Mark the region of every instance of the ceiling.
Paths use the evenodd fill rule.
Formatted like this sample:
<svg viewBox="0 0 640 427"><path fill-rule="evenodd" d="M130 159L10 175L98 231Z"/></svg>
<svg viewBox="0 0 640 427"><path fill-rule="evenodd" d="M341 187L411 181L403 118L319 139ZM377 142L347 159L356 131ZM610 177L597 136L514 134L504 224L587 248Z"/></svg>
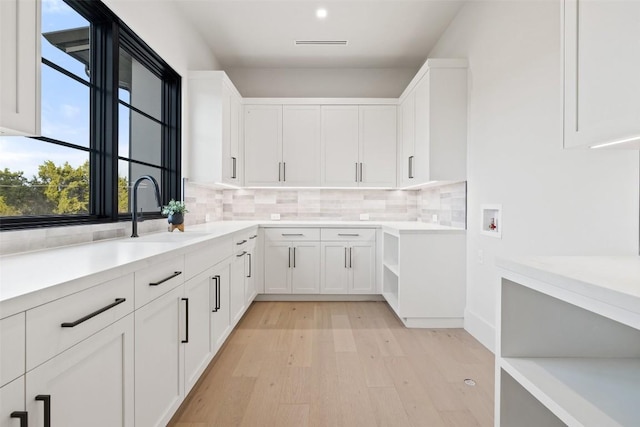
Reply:
<svg viewBox="0 0 640 427"><path fill-rule="evenodd" d="M268 80L261 82L261 69L332 69L334 75L342 69L401 69L397 77L406 81L407 69L418 69L443 32L463 5L463 0L367 0L345 1L287 0L175 0L185 17L203 37L224 70L242 70L245 81L249 71L253 79L247 87L267 86ZM295 46L295 40L348 40L347 46ZM328 15L323 21L316 17L316 10L321 7L327 9ZM400 83L390 81L396 91ZM239 87L244 96L253 96L246 93Z"/></svg>

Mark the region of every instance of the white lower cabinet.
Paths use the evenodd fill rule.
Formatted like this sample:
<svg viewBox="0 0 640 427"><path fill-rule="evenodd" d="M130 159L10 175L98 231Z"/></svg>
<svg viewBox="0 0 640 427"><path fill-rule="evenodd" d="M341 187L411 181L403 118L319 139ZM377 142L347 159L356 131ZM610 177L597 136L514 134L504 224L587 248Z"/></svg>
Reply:
<svg viewBox="0 0 640 427"><path fill-rule="evenodd" d="M322 229L321 257L322 273L321 294L372 294L376 292L376 274L375 270L376 260L375 230L369 229L358 230L350 229L346 230L336 229Z"/></svg>
<svg viewBox="0 0 640 427"><path fill-rule="evenodd" d="M211 311L210 322L212 335L213 355L217 352L224 342L231 331L230 314L229 301L230 303L230 289L229 266L226 262L222 265L214 268L210 278L213 282L213 289L212 287L214 305L212 305Z"/></svg>
<svg viewBox="0 0 640 427"><path fill-rule="evenodd" d="M23 427L27 425L25 420L21 422L22 417L26 417L25 404L24 397L25 393L24 376L22 376L0 388L0 427Z"/></svg>
<svg viewBox="0 0 640 427"><path fill-rule="evenodd" d="M26 374L26 407L29 419L29 425L36 426L69 427L79 427L94 426L99 427L134 426L134 334L134 318L130 314L76 345L63 352ZM148 383L157 384L158 377ZM46 421L50 412L50 422ZM151 424L138 423L139 426Z"/></svg>
<svg viewBox="0 0 640 427"><path fill-rule="evenodd" d="M231 324L233 328L243 315L246 308L245 291L245 266L247 251L243 251L240 253L235 255L230 267L230 301L229 303L231 315Z"/></svg>
<svg viewBox="0 0 640 427"><path fill-rule="evenodd" d="M257 293L255 274L256 274L255 259L256 252L254 244L252 248L248 248L247 253L245 257L245 296L246 306L248 307L256 297Z"/></svg>
<svg viewBox="0 0 640 427"><path fill-rule="evenodd" d="M180 286L135 311L135 425L144 427L166 425L173 414L178 408L184 397L183 356L183 341L186 337L184 317L187 310L182 299L184 287Z"/></svg>
<svg viewBox="0 0 640 427"><path fill-rule="evenodd" d="M185 282L185 304L188 304L187 317L188 321L187 328L188 334L184 348L184 365L185 395L190 391L206 368L213 355L212 334L210 317L212 313L212 294L215 289L212 285L212 276L208 270Z"/></svg>
<svg viewBox="0 0 640 427"><path fill-rule="evenodd" d="M320 293L320 243L299 241L295 242L279 241L266 241L265 246L265 293L283 294L292 293Z"/></svg>

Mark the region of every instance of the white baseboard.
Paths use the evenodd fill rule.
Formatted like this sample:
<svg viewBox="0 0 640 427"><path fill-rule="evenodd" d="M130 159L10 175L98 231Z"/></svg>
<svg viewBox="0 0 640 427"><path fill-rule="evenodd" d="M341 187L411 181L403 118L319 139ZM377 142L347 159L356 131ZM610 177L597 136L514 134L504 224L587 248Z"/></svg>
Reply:
<svg viewBox="0 0 640 427"><path fill-rule="evenodd" d="M356 294L346 294L342 295L328 294L258 294L255 299L255 301L385 301L382 295Z"/></svg>
<svg viewBox="0 0 640 427"><path fill-rule="evenodd" d="M453 328L463 328L464 318L404 318L404 323L407 328L425 328L430 329Z"/></svg>
<svg viewBox="0 0 640 427"><path fill-rule="evenodd" d="M465 308L464 317L464 329L468 332L489 350L495 354L496 335L495 327L482 318L468 310Z"/></svg>

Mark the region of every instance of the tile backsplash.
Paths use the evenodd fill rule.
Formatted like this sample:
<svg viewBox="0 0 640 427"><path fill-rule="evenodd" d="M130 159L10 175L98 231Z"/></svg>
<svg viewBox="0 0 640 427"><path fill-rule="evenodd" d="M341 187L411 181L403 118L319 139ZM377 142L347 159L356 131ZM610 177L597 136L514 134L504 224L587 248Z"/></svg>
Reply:
<svg viewBox="0 0 640 427"><path fill-rule="evenodd" d="M368 214L371 221L413 221L432 222L433 215L437 215L437 223L458 228L466 228L466 182L462 182L419 190L385 190L347 189L343 190L313 189L229 189L221 190L188 183L185 189L185 201L190 212L184 217L186 226L212 221L231 220L269 220L272 213L279 213L282 220L335 220L358 221L361 214ZM128 236L131 231L130 221L117 223L84 225L0 232L0 255L38 250ZM166 218L139 223L139 232L146 233L161 231L167 228Z"/></svg>

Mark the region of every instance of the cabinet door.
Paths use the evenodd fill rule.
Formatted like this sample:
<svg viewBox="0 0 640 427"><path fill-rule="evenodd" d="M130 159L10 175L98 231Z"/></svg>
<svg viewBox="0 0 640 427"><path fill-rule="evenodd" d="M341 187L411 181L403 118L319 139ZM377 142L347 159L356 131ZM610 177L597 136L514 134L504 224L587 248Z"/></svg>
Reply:
<svg viewBox="0 0 640 427"><path fill-rule="evenodd" d="M236 255L232 263L231 262L230 275L230 301L231 325L233 328L242 316L245 310L245 261L246 253L244 252L241 254Z"/></svg>
<svg viewBox="0 0 640 427"><path fill-rule="evenodd" d="M211 319L212 338L214 354L218 351L231 331L229 302L230 302L229 264L223 266L215 269L211 275L212 281L212 299L214 303L212 308Z"/></svg>
<svg viewBox="0 0 640 427"><path fill-rule="evenodd" d="M372 242L351 242L349 245L349 264L351 277L349 289L349 293L354 294L371 294L375 293L375 286L376 282L375 277L375 244Z"/></svg>
<svg viewBox="0 0 640 427"><path fill-rule="evenodd" d="M414 150L413 171L414 181L420 183L429 182L430 173L429 169L430 159L430 134L429 130L430 118L430 70L420 79L414 90L415 97L414 104L415 114L414 119L415 123L414 142Z"/></svg>
<svg viewBox="0 0 640 427"><path fill-rule="evenodd" d="M282 105L263 105L261 106L246 106L244 118L245 140L245 186L267 186L280 185L282 178Z"/></svg>
<svg viewBox="0 0 640 427"><path fill-rule="evenodd" d="M632 138L640 138L640 64L640 1L606 1L564 0L564 147L589 146ZM636 141L636 147L640 147L640 141Z"/></svg>
<svg viewBox="0 0 640 427"><path fill-rule="evenodd" d="M414 171L415 163L415 154L414 150L415 146L415 90L408 95L400 106L401 114L401 125L402 131L400 168L401 172L400 185L404 187L416 183Z"/></svg>
<svg viewBox="0 0 640 427"><path fill-rule="evenodd" d="M0 388L0 427L22 427L18 418L11 418L11 413L18 411L25 411L25 383L25 377L22 376Z"/></svg>
<svg viewBox="0 0 640 427"><path fill-rule="evenodd" d="M291 293L291 284L289 279L291 263L291 247L289 242L276 241L266 240L265 245L264 261L265 269L265 293L286 294Z"/></svg>
<svg viewBox="0 0 640 427"><path fill-rule="evenodd" d="M245 259L245 298L247 307L252 303L257 294L255 276L256 271L255 264L255 250L251 250L246 253Z"/></svg>
<svg viewBox="0 0 640 427"><path fill-rule="evenodd" d="M396 125L397 113L395 106L360 106L360 115L360 186L367 187L396 187L396 151L397 129Z"/></svg>
<svg viewBox="0 0 640 427"><path fill-rule="evenodd" d="M185 283L185 297L188 302L188 341L184 347L184 362L185 396L189 392L207 366L212 357L212 340L210 316L212 308L211 305L211 276L209 271L205 271Z"/></svg>
<svg viewBox="0 0 640 427"><path fill-rule="evenodd" d="M183 361L183 347L181 342L184 338L184 323L180 320L184 313L182 298L184 289L182 285L135 311L135 425L140 426L165 426L184 398Z"/></svg>
<svg viewBox="0 0 640 427"><path fill-rule="evenodd" d="M291 268L291 291L293 294L304 293L309 293L316 294L320 293L320 242L298 242L293 244Z"/></svg>
<svg viewBox="0 0 640 427"><path fill-rule="evenodd" d="M321 245L321 263L322 267L321 288L321 293L326 294L348 294L348 289L349 274L348 265L348 248L344 243L336 242L323 242Z"/></svg>
<svg viewBox="0 0 640 427"><path fill-rule="evenodd" d="M95 426L99 427L134 426L134 388L133 315L130 314L29 372L26 376L26 405L29 416L29 426L43 426L45 401L36 400L36 396L42 395L50 396L50 406L52 426L77 427ZM147 388L156 388L162 381L162 375L156 374L147 381ZM137 423L137 425L153 425L150 423Z"/></svg>
<svg viewBox="0 0 640 427"><path fill-rule="evenodd" d="M353 187L358 185L358 174L357 176L359 133L359 114L357 106L325 106L321 107L322 125L322 186L344 186Z"/></svg>
<svg viewBox="0 0 640 427"><path fill-rule="evenodd" d="M41 23L40 16L41 12L39 0L1 0L0 5L0 57L2 61L0 65L0 135L40 135L40 41Z"/></svg>
<svg viewBox="0 0 640 427"><path fill-rule="evenodd" d="M240 98L233 94L230 98L230 145L229 149L230 155L228 162L230 169L230 173L228 183L236 185L241 185L242 167L243 162L240 154L241 116L241 111L242 107Z"/></svg>
<svg viewBox="0 0 640 427"><path fill-rule="evenodd" d="M286 186L319 186L321 181L320 140L320 106L305 106L283 106L283 170L282 180Z"/></svg>

